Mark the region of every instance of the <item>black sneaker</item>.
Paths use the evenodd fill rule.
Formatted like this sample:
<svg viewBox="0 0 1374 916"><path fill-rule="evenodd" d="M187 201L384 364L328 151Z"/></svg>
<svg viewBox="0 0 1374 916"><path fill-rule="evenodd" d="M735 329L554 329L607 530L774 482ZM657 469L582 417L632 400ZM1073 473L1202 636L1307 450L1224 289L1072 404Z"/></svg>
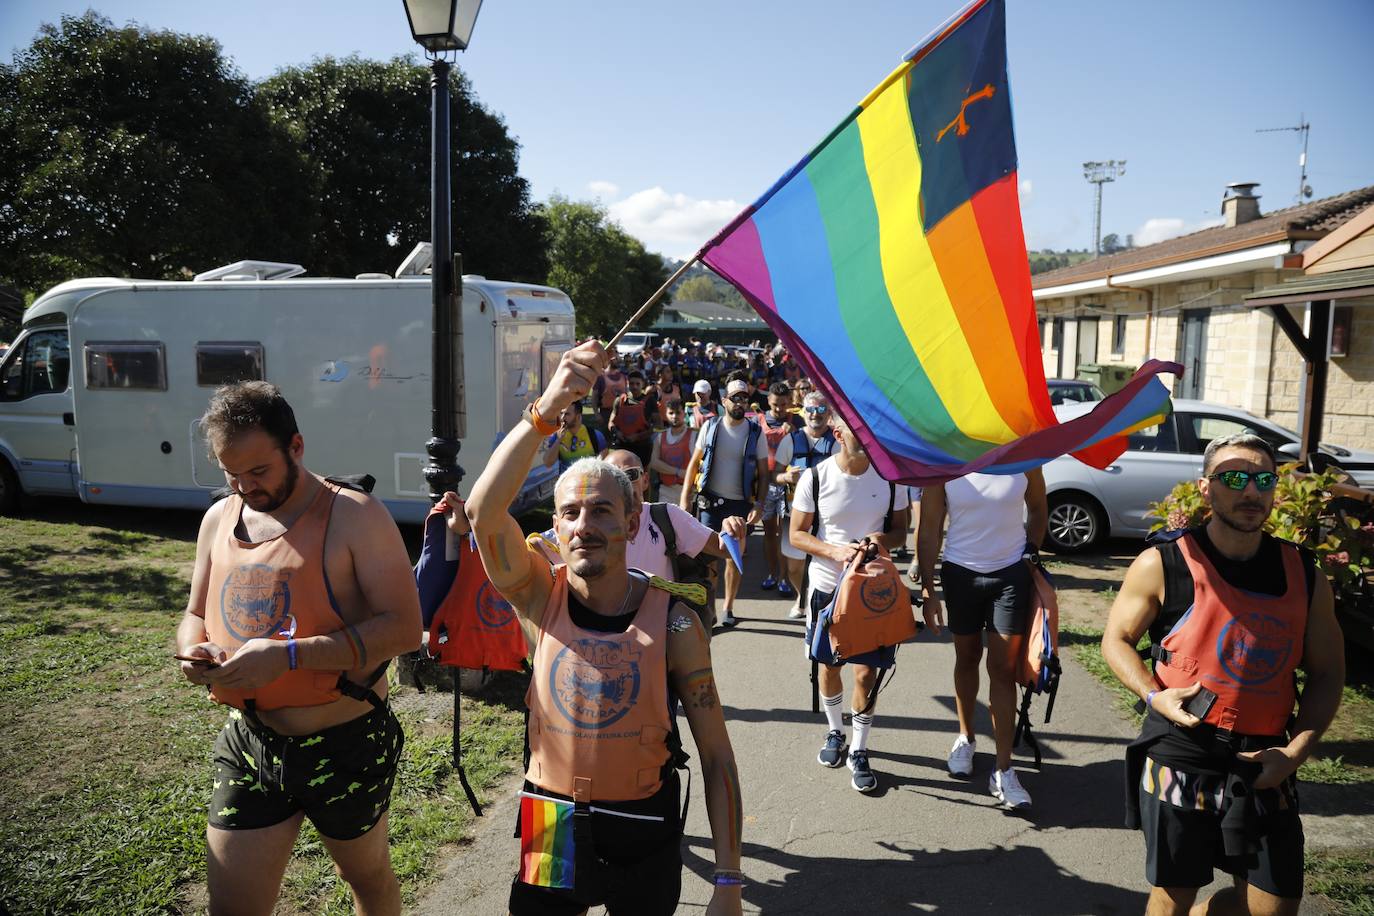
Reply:
<svg viewBox="0 0 1374 916"><path fill-rule="evenodd" d="M851 783L854 789L861 792L870 792L877 787L876 777L870 767L866 751L861 750L848 754L848 766L852 773Z"/></svg>
<svg viewBox="0 0 1374 916"><path fill-rule="evenodd" d="M836 768L842 765L845 759L846 744L842 730L830 730L827 735L826 741L817 758L818 762L827 767Z"/></svg>

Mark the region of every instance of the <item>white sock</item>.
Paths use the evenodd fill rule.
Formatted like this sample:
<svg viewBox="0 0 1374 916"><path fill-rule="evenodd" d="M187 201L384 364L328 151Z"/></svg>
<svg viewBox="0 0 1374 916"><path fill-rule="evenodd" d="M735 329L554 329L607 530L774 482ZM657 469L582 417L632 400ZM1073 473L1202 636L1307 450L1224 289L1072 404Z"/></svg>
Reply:
<svg viewBox="0 0 1374 916"><path fill-rule="evenodd" d="M869 736L873 721L873 714L863 714L857 711L852 711L851 718L853 729L853 737L851 743L851 752L866 751Z"/></svg>
<svg viewBox="0 0 1374 916"><path fill-rule="evenodd" d="M832 697L822 696L822 703L830 730L843 731L843 716L841 706L843 692Z"/></svg>

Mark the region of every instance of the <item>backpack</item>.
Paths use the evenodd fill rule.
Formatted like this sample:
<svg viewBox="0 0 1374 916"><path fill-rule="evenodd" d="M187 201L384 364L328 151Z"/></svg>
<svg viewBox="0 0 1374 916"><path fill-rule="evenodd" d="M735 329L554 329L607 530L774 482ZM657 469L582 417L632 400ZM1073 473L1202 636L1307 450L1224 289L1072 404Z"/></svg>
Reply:
<svg viewBox="0 0 1374 916"><path fill-rule="evenodd" d="M908 592L886 549L880 544L867 538L860 542L862 549L843 571L830 605L820 613L828 619L828 636L832 657L839 662L883 647L898 645L916 635L917 628Z"/></svg>
<svg viewBox="0 0 1374 916"><path fill-rule="evenodd" d="M648 503L652 522L663 532L665 554L669 559L672 566L674 582L703 585L706 590L707 600L701 605L680 596L676 599L693 609L701 620L707 634L711 633L715 622L714 603L715 594L714 563L699 556L689 556L678 551L675 531L668 507L665 503Z"/></svg>
<svg viewBox="0 0 1374 916"><path fill-rule="evenodd" d="M1022 656L1018 661L1016 680L1022 685L1023 691L1015 732L1014 746L1020 746L1023 741L1033 754L1036 769L1040 768L1042 755L1030 723L1030 704L1034 694L1048 695L1044 723L1050 722L1062 670L1058 652L1058 606L1053 581L1034 552L1025 561L1030 568L1032 583L1031 604Z"/></svg>

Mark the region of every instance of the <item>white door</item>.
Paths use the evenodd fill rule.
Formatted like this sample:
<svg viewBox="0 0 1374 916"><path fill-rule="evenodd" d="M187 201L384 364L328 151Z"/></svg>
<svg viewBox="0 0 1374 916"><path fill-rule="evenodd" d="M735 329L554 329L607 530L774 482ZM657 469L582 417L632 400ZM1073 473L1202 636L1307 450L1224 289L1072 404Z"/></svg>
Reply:
<svg viewBox="0 0 1374 916"><path fill-rule="evenodd" d="M70 354L67 328L31 330L14 343L0 368L0 446L15 460L15 470L25 491L33 493L75 494L73 468L76 444L72 418L72 395L70 389Z"/></svg>

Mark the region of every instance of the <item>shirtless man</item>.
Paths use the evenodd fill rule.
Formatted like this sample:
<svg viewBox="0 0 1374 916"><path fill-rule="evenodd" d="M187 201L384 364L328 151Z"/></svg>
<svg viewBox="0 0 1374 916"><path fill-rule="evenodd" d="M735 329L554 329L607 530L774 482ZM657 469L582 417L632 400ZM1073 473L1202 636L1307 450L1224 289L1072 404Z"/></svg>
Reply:
<svg viewBox="0 0 1374 916"><path fill-rule="evenodd" d="M214 746L215 771L207 834L210 913L268 914L272 910L303 819L309 817L353 894L357 914L399 914L402 901L387 846L387 809L404 739L400 725L386 702L385 669L391 658L418 648L421 636L420 608L407 553L394 521L380 501L312 474L303 464L304 443L289 405L275 386L258 380L217 389L201 422L232 493L209 508L200 527L189 601L176 635L182 673L192 683L208 686L215 700L234 707Z"/></svg>

